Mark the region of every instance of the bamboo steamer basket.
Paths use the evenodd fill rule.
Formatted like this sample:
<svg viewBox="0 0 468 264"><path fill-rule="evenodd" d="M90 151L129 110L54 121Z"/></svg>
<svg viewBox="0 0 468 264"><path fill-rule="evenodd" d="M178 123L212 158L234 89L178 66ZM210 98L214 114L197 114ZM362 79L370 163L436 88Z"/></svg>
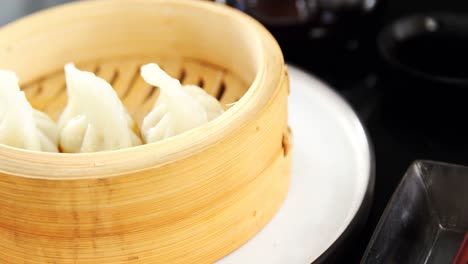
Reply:
<svg viewBox="0 0 468 264"><path fill-rule="evenodd" d="M63 67L66 62L76 62L81 69L92 71L112 84L129 111L138 123L151 110L159 91L147 85L139 75L139 66L149 62L157 62L169 73L186 84L198 84L221 101L227 110L222 116L203 126L164 141L121 150L84 154L57 154L34 152L0 145L0 263L211 263L225 256L249 240L269 221L280 206L287 192L290 172L290 133L287 127L287 100L289 83L281 51L274 39L260 24L242 13L221 5L202 1L155 0L117 0L113 1L87 1L65 5L35 14L0 29L0 68L16 71L20 78L22 88L33 106L56 119L67 103Z"/></svg>

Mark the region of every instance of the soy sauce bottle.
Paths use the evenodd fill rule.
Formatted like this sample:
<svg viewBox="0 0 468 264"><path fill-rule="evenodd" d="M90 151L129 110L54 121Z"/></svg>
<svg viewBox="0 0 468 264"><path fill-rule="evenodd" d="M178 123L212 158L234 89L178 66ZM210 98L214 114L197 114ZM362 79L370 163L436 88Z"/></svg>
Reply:
<svg viewBox="0 0 468 264"><path fill-rule="evenodd" d="M372 71L375 54L375 38L379 23L378 19L382 4L380 0L227 0L226 4L239 9L252 16L266 26L278 41L288 62L303 67L326 81L339 90L348 89L368 75Z"/></svg>

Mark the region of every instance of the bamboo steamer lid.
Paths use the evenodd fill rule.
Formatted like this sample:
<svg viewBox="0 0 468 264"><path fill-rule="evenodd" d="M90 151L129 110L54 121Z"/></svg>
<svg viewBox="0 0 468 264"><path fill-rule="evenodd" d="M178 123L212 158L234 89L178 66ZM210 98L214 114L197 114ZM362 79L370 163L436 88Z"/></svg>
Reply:
<svg viewBox="0 0 468 264"><path fill-rule="evenodd" d="M224 257L250 239L269 221L280 206L287 192L290 172L290 133L287 127L287 99L289 86L287 73L279 46L273 38L259 23L239 12L227 7L202 1L164 0L116 0L112 1L87 1L69 4L34 14L0 29L0 68L16 71L20 78L22 88L33 106L57 118L66 104L66 97L63 64L75 61L80 68L94 72L111 83L132 115L139 123L152 107L158 95L158 90L148 86L139 75L139 66L149 62L157 62L166 71L186 84L198 84L221 101L227 110L222 116L203 126L164 141L121 150L83 154L58 154L35 152L0 145L0 261L6 263L209 263Z"/></svg>

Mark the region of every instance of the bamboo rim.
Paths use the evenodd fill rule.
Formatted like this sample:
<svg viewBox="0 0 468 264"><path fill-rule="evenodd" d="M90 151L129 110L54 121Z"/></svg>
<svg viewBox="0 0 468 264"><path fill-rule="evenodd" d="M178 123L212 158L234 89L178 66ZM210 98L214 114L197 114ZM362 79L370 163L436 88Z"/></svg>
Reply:
<svg viewBox="0 0 468 264"><path fill-rule="evenodd" d="M251 118L259 113L279 92L282 85L287 79L286 70L280 49L273 37L261 24L239 11L216 4L200 1L158 0L163 3L182 4L233 17L243 24L250 35L255 46L257 72L253 82L243 97L220 117L205 125L164 141L120 150L81 154L61 154L36 152L0 145L0 174L6 174L21 177L48 180L68 180L109 177L133 173L165 165L195 155L246 125ZM54 16L70 9L75 9L87 5L86 1L64 5L40 12L8 25L0 30L0 43L6 40L1 39L1 35L18 31L40 20L45 16ZM133 3L145 0L113 0L113 4ZM103 1L93 3L98 8L104 8L110 1ZM29 171L27 175L18 171L19 167L23 171ZM51 171L50 167L59 169ZM271 56L272 52L276 56ZM177 140L178 144L174 144Z"/></svg>

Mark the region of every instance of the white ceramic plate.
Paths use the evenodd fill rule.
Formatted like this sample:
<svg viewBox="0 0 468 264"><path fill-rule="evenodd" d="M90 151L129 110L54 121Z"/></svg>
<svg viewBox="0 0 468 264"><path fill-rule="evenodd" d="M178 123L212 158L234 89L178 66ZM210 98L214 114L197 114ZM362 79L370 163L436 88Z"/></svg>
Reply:
<svg viewBox="0 0 468 264"><path fill-rule="evenodd" d="M304 264L313 262L329 248L342 234L356 215L362 203L369 184L372 171L372 160L368 140L360 122L350 107L334 92L327 86L310 75L294 67L289 66L291 89L289 101L289 122L293 132L294 146L292 160L292 178L289 193L282 207L269 224L258 234L241 248L218 262L222 264L246 264L250 263L289 264Z"/></svg>

